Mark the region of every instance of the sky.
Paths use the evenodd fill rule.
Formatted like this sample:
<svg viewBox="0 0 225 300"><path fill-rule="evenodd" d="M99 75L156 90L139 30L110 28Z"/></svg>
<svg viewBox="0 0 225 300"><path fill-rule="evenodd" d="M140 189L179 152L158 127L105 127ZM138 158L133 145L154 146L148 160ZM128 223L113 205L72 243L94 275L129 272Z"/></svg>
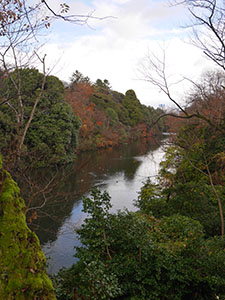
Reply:
<svg viewBox="0 0 225 300"><path fill-rule="evenodd" d="M52 24L47 36L47 42L42 49L47 55L47 64L52 75L58 76L61 80L69 82L72 73L77 70L94 82L98 79L107 79L110 83L112 89L124 93L130 89L134 90L140 102L148 106L157 107L161 104L165 104L166 108L172 107L171 103L167 97L155 87L148 82L144 81L140 71L148 53L160 58L162 54L162 48L165 49L166 59L166 69L169 79L173 82L185 77L196 79L205 71L213 67L212 63L204 56L201 50L190 44L190 29L184 26L189 23L189 15L186 8L179 6L173 7L165 0L85 0L81 1L67 0L66 2L70 7L70 14L91 15L97 18L89 18L87 25L75 25L61 21L57 21ZM179 84L174 84L171 89L174 97L179 103L183 102L191 84L183 81ZM49 5L56 11L58 11L61 0L48 0Z"/></svg>

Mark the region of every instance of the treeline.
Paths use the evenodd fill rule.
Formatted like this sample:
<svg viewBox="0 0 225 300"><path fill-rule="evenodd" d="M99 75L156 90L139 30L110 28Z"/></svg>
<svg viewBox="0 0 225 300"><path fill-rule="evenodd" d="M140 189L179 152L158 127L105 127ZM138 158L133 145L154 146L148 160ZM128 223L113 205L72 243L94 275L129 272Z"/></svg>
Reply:
<svg viewBox="0 0 225 300"><path fill-rule="evenodd" d="M163 121L159 122L153 129L152 122L163 112L159 109L155 109L152 107L141 104L133 90L128 90L125 95L116 91L112 90L108 81L106 80L103 81L99 79L93 84L88 77L84 77L80 72L77 71L73 73L70 84L66 91L66 100L71 106L74 112L82 121L82 125L79 134L79 144L78 149L81 151L112 146L140 138L151 138L160 135L164 128Z"/></svg>
<svg viewBox="0 0 225 300"><path fill-rule="evenodd" d="M157 185L148 178L142 188L136 203L138 212L119 212L115 214L110 213L110 196L97 190L93 190L91 197L84 199L84 211L90 215L78 231L82 245L76 249L76 255L80 260L68 270L62 270L54 279L57 299L61 300L78 299L99 299L184 300L213 300L225 298L225 253L224 226L225 198L225 106L224 74L213 72L205 75L190 93L187 104L188 115L181 113L167 119L167 124L170 128L172 133L167 146L165 159L162 163Z"/></svg>
<svg viewBox="0 0 225 300"><path fill-rule="evenodd" d="M56 76L45 76L35 69L26 68L16 70L7 75L1 71L0 84L1 101L0 110L0 151L8 164L13 164L18 156L21 161L32 164L35 160L35 166L42 166L69 163L75 158L75 152L113 146L139 138L150 138L160 134L164 128L163 121L152 129L152 122L162 111L141 104L133 90L127 91L125 95L112 90L107 80L102 81L98 79L95 83L91 83L89 78L76 71L73 75L70 84L65 86ZM29 120L37 100L38 100L35 112L29 124Z"/></svg>

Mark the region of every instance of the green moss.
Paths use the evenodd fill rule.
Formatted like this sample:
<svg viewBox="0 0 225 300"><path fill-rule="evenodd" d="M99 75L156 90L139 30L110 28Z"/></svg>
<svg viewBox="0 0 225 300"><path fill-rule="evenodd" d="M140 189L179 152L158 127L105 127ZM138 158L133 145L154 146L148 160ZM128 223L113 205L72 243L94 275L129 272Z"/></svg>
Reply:
<svg viewBox="0 0 225 300"><path fill-rule="evenodd" d="M52 284L46 273L46 259L41 249L39 241L37 237L27 226L25 216L25 205L23 199L19 195L19 188L7 172L0 169L1 174L2 172L3 183L1 187L0 202L0 258L0 299L15 300L29 300L33 299L40 300L55 300L55 298ZM0 167L2 162L0 158Z"/></svg>

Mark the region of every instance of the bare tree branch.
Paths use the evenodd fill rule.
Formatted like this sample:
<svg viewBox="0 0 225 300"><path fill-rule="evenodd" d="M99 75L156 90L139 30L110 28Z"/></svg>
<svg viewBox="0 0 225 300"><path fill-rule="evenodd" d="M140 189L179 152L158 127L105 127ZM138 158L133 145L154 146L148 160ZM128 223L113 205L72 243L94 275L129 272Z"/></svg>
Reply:
<svg viewBox="0 0 225 300"><path fill-rule="evenodd" d="M89 19L104 20L108 18L112 18L112 16L98 17L94 16L93 14L94 12L89 13L84 15L80 14L66 15L61 14L63 13L56 13L49 5L45 0L40 1L43 3L56 19L61 19L64 21L72 23L78 25L86 25ZM69 6L66 6L66 9L62 11L68 12L69 10Z"/></svg>
<svg viewBox="0 0 225 300"><path fill-rule="evenodd" d="M217 121L216 123L210 115L205 115L202 109L202 104L199 110L197 106L192 106L192 109L181 105L179 103L172 94L171 90L171 86L178 84L185 80L191 82L194 87L199 91L203 92L203 88L202 84L198 84L193 80L185 77L172 83L170 77L167 73L166 58L165 52L165 48L161 48L161 53L157 52L158 55L150 52L148 54L145 58L140 66L138 71L141 76L140 80L147 82L156 87L167 96L170 101L179 109L179 113L175 114L168 113L160 115L152 124L152 126L156 124L160 119L167 116L176 117L182 119L189 119L196 118L204 121L221 132L224 132L224 129L219 126ZM196 105L197 97L193 97ZM212 74L211 79L217 74ZM225 105L225 99L221 102ZM160 58L160 53L161 55L162 58Z"/></svg>
<svg viewBox="0 0 225 300"><path fill-rule="evenodd" d="M178 82L174 83L174 82L169 84L168 81L168 77L169 77L166 72L166 54L165 49L161 49L161 57L151 52L147 55L144 61L139 69L139 73L142 75L141 80L148 82L155 86L159 88L159 90L166 94L168 98L172 101L179 110L187 116L188 116L187 112L182 107L174 98L171 94L170 87Z"/></svg>
<svg viewBox="0 0 225 300"><path fill-rule="evenodd" d="M186 0L182 1L178 0L174 0L170 5L179 5L186 6L192 18L191 23L187 27L192 28L193 36L191 39L192 44L203 50L203 53L225 71L225 14L224 1L210 0Z"/></svg>

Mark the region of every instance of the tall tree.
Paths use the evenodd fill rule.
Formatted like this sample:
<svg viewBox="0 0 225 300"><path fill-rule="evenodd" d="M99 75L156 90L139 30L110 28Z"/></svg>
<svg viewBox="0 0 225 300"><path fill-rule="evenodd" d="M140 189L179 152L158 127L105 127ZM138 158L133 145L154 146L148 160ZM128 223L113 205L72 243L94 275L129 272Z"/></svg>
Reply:
<svg viewBox="0 0 225 300"><path fill-rule="evenodd" d="M64 100L64 87L62 83L57 77L51 76L46 76L45 83L42 93L37 105L35 114L31 123L27 129L23 142L23 149L26 156L26 160L32 161L34 158L36 166L41 163L47 165L55 163L63 163L71 161L74 157L77 144L77 139L80 122L73 112L70 106ZM24 132L24 127L27 123L34 108L33 104L39 94L40 89L42 89L42 80L43 74L39 73L37 69L27 69L19 69L21 82L21 101L24 106L24 120L25 124L21 124L21 128L18 128L17 116L16 112L18 111L17 90L9 78L5 78L2 83L1 94L7 96L10 100L10 105L3 105L0 114L0 124L1 130L0 139L1 143L0 150L8 160L8 162L15 158L15 151L17 151L17 144L20 139L20 131ZM17 74L18 70L10 73L11 78L17 83Z"/></svg>

